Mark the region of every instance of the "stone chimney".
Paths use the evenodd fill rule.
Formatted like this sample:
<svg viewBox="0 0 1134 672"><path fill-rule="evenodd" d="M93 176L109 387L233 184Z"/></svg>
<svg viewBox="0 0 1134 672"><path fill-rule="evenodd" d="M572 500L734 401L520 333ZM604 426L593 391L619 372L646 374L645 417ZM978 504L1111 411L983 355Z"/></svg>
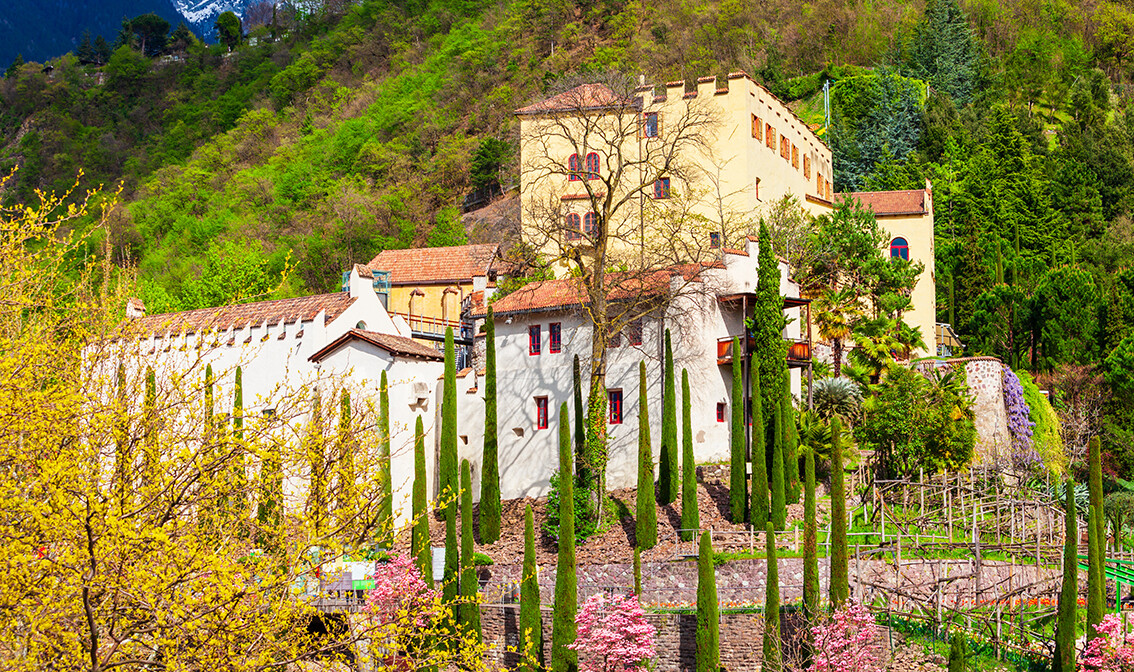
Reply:
<svg viewBox="0 0 1134 672"><path fill-rule="evenodd" d="M130 298L127 302L125 310L126 317L130 319L135 319L145 317L145 307L143 301L138 298Z"/></svg>

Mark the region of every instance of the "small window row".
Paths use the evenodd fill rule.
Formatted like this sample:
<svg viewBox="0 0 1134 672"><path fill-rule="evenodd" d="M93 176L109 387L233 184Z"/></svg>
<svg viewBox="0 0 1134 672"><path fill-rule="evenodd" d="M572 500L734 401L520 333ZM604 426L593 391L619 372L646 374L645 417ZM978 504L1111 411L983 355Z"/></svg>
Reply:
<svg viewBox="0 0 1134 672"><path fill-rule="evenodd" d="M572 154L568 160L568 172L570 181L578 181L583 179L592 180L599 179L601 164L600 155L595 152L591 152L581 159L578 153Z"/></svg>
<svg viewBox="0 0 1134 672"><path fill-rule="evenodd" d="M551 354L557 354L562 352L562 332L561 323L556 322L548 324L548 352ZM538 356L542 354L542 325L529 325L529 356Z"/></svg>

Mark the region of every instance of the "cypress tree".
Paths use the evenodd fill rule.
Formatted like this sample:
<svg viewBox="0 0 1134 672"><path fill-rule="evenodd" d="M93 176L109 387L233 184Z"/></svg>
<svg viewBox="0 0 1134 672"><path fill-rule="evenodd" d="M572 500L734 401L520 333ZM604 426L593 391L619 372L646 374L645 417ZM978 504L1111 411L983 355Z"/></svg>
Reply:
<svg viewBox="0 0 1134 672"><path fill-rule="evenodd" d="M947 672L964 672L967 668L967 661L968 655L965 636L958 632L953 634L951 641L950 651L948 661Z"/></svg>
<svg viewBox="0 0 1134 672"><path fill-rule="evenodd" d="M759 232L757 293L752 318L752 337L754 341L753 363L758 367L761 386L760 393L765 425L753 424L753 433L763 428L769 440L772 431L773 409L782 393L788 344L781 336L786 323L783 311L783 298L780 292L780 271L767 226L762 221ZM765 466L770 467L770 454Z"/></svg>
<svg viewBox="0 0 1134 672"><path fill-rule="evenodd" d="M786 495L788 504L794 504L799 502L801 487L799 472L799 437L795 410L793 404L790 386L790 376L785 374L785 384L782 404L784 433L784 458L786 473Z"/></svg>
<svg viewBox="0 0 1134 672"><path fill-rule="evenodd" d="M415 464L412 501L413 524L411 538L411 551L418 569L427 585L432 586L434 582L432 567L432 551L427 510L427 484L424 430L422 416L417 415L415 429Z"/></svg>
<svg viewBox="0 0 1134 672"><path fill-rule="evenodd" d="M243 397L242 368L237 366L235 373L232 421L233 451L231 467L231 489L232 507L229 513L233 522L239 524L244 521L247 514L247 489L248 485L247 480L243 424ZM151 399L150 382L147 375L147 399Z"/></svg>
<svg viewBox="0 0 1134 672"><path fill-rule="evenodd" d="M145 377L144 409L145 427L143 438L143 449L144 453L143 472L141 482L150 489L160 487L157 482L160 457L158 453L158 441L156 424L158 420L156 408L156 380L154 371L151 366L147 366Z"/></svg>
<svg viewBox="0 0 1134 672"><path fill-rule="evenodd" d="M115 440L115 479L116 497L120 511L125 512L129 507L133 487L131 479L133 457L128 432L128 415L125 366L119 362L116 373ZM211 366L208 366L206 395L211 401Z"/></svg>
<svg viewBox="0 0 1134 672"><path fill-rule="evenodd" d="M807 449L805 459L804 506L804 526L803 547L804 553L803 584L803 600L805 617L809 623L814 623L819 615L819 583L817 553L817 521L815 491L815 463L813 451Z"/></svg>
<svg viewBox="0 0 1134 672"><path fill-rule="evenodd" d="M663 406L663 417L657 496L658 503L669 504L676 500L679 490L678 481L676 399L675 377L670 333L668 328L665 333Z"/></svg>
<svg viewBox="0 0 1134 672"><path fill-rule="evenodd" d="M270 439L261 463L259 493L257 505L257 545L266 551L274 553L280 551L282 544L282 531L281 526L282 518L283 478L280 442Z"/></svg>
<svg viewBox="0 0 1134 672"><path fill-rule="evenodd" d="M1087 611L1088 640L1098 636L1095 626L1100 622L1105 614L1105 593L1106 589L1105 568L1105 529L1104 524L1100 442L1096 435L1089 440L1089 494L1090 504L1088 514L1088 578Z"/></svg>
<svg viewBox="0 0 1134 672"><path fill-rule="evenodd" d="M543 638L540 597L534 545L534 523L531 505L527 504L525 514L525 546L521 587L519 628L520 640L521 669L525 672L537 672L544 668ZM532 665L528 662L535 662L539 665Z"/></svg>
<svg viewBox="0 0 1134 672"><path fill-rule="evenodd" d="M576 487L583 491L587 496L583 498L585 502L591 503L591 484L590 472L586 450L586 439L585 416L583 402L583 391L579 355L574 355L573 360L573 379L574 429L573 436L574 442L576 481ZM589 511L576 512L585 518L589 516Z"/></svg>
<svg viewBox="0 0 1134 672"><path fill-rule="evenodd" d="M769 488L766 457L767 449L766 436L762 428L765 427L759 367L753 364L750 368L750 397L751 409L750 450L752 470L752 499L749 510L750 517L749 522L758 529L762 529L770 518Z"/></svg>
<svg viewBox="0 0 1134 672"><path fill-rule="evenodd" d="M567 406L565 402L561 405L559 420L559 453L560 479L558 560L556 570L555 596L553 613L552 652L551 671L556 672L576 672L578 668L578 659L576 651L566 648L576 640L577 585L576 572L572 446Z"/></svg>
<svg viewBox="0 0 1134 672"><path fill-rule="evenodd" d="M654 475L647 400L646 367L643 360L639 368L638 479L636 501L636 541L638 547L649 549L656 545L657 537L657 509L654 490Z"/></svg>
<svg viewBox="0 0 1134 672"><path fill-rule="evenodd" d="M340 412L338 434L338 484L338 512L339 524L345 528L353 524L360 509L360 504L355 479L354 456L354 448L351 438L350 426L351 420L351 400L350 393L346 390L342 390L340 396Z"/></svg>
<svg viewBox="0 0 1134 672"><path fill-rule="evenodd" d="M734 337L732 344L732 373L731 414L730 488L729 495L731 522L739 523L747 519L748 512L747 491L747 471L746 438L744 424L745 410L742 371L743 363L740 354L740 340Z"/></svg>
<svg viewBox="0 0 1134 672"><path fill-rule="evenodd" d="M1075 672L1075 650L1078 592L1078 545L1077 522L1073 481L1067 479L1065 483L1065 537L1062 572L1062 583L1057 612L1055 644L1055 651L1052 663L1052 672Z"/></svg>
<svg viewBox="0 0 1134 672"><path fill-rule="evenodd" d="M481 494L479 506L480 517L479 521L481 544L493 544L500 538L501 518L501 502L498 459L496 371L496 357L494 331L493 310L489 306L486 322L485 424L482 459Z"/></svg>
<svg viewBox="0 0 1134 672"><path fill-rule="evenodd" d="M382 370L379 393L378 440L379 462L378 466L379 498L376 524L379 544L385 548L392 548L394 533L393 498L391 463L391 447L389 392L387 376L387 372Z"/></svg>
<svg viewBox="0 0 1134 672"><path fill-rule="evenodd" d="M831 419L831 440L832 444L831 465L831 536L829 540L830 554L830 599L833 609L841 608L849 598L848 560L847 554L846 501L843 466L840 419L836 416Z"/></svg>
<svg viewBox="0 0 1134 672"><path fill-rule="evenodd" d="M692 436L691 413L691 398L688 373L683 367L682 374L682 493L681 527L685 530L682 534L682 540L691 541L695 530L699 528L699 514L697 494L696 469Z"/></svg>
<svg viewBox="0 0 1134 672"><path fill-rule="evenodd" d="M309 522L311 531L317 537L321 537L325 526L327 510L326 493L326 458L323 433L320 396L316 392L307 431L307 454L311 476L309 489L308 510L310 518Z"/></svg>
<svg viewBox="0 0 1134 672"><path fill-rule="evenodd" d="M201 495L203 499L199 509L199 527L204 534L213 534L218 524L218 508L224 508L225 504L220 500L224 495L218 481L214 463L218 455L214 395L215 380L212 365L208 364L205 369L203 446L202 451ZM123 377L119 381L121 393L125 394ZM125 427L122 427L120 436L125 439ZM120 375L124 374L120 366ZM313 485L315 471L313 470Z"/></svg>
<svg viewBox="0 0 1134 672"><path fill-rule="evenodd" d="M478 592L479 586L474 560L473 507L470 464L467 459L462 460L460 477L461 481L460 511L461 521L461 561L459 617L460 632L467 637L474 633L477 643L482 639Z"/></svg>
<svg viewBox="0 0 1134 672"><path fill-rule="evenodd" d="M640 600L642 592L642 576L641 553L641 549L638 545L634 547L633 566L635 586L635 594Z"/></svg>
<svg viewBox="0 0 1134 672"><path fill-rule="evenodd" d="M783 438L783 424L782 403L777 403L773 409L773 421L775 429L774 436L771 498L772 502L771 521L777 529L784 529L786 524L786 509L785 472Z"/></svg>
<svg viewBox="0 0 1134 672"><path fill-rule="evenodd" d="M454 605L458 596L460 564L457 529L457 508L459 493L456 435L456 397L454 341L452 326L446 329L444 361L444 381L440 454L440 502L443 507L446 534L445 541L445 559L442 592L445 604Z"/></svg>
<svg viewBox="0 0 1134 672"><path fill-rule="evenodd" d="M767 574L765 613L765 624L763 636L763 663L762 670L766 672L782 672L781 640L779 606L779 589L777 551L775 543L775 533L773 524L769 522L766 527L766 552Z"/></svg>
<svg viewBox="0 0 1134 672"><path fill-rule="evenodd" d="M696 672L719 672L720 664L718 603L710 533L705 530L700 537L698 561L697 606L697 627L695 639L696 657Z"/></svg>

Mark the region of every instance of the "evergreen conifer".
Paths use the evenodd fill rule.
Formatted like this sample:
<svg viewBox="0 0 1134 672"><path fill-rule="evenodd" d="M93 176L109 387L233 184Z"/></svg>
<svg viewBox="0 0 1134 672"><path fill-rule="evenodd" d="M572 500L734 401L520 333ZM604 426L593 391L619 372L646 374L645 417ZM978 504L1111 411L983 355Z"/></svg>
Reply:
<svg viewBox="0 0 1134 672"><path fill-rule="evenodd" d="M1088 527L1088 573L1087 614L1088 640L1098 636L1095 627L1102 619L1105 614L1105 592L1106 588L1105 567L1105 524L1104 519L1100 444L1099 437L1095 436L1088 441L1089 453L1089 494Z"/></svg>
<svg viewBox="0 0 1134 672"><path fill-rule="evenodd" d="M659 470L657 492L657 501L662 504L669 504L675 501L679 491L678 480L676 398L675 376L670 333L668 328L665 333L663 406L661 448L659 460Z"/></svg>
<svg viewBox="0 0 1134 672"><path fill-rule="evenodd" d="M697 493L696 470L693 443L691 417L691 398L688 371L683 368L682 373L682 493L681 526L683 530L680 537L686 541L691 541L695 532L700 526Z"/></svg>
<svg viewBox="0 0 1134 672"><path fill-rule="evenodd" d="M386 549L392 548L394 531L392 475L391 468L391 449L389 391L387 373L384 369L381 375L379 392L378 439L378 462L379 498L376 524L379 544Z"/></svg>
<svg viewBox="0 0 1134 672"><path fill-rule="evenodd" d="M965 636L961 633L957 632L952 635L949 655L948 660L947 672L965 672L967 668L967 661L968 655Z"/></svg>
<svg viewBox="0 0 1134 672"><path fill-rule="evenodd" d="M478 592L479 586L474 559L473 508L470 462L466 459L462 460L460 478L461 487L460 504L461 530L461 560L459 618L460 632L466 637L474 637L478 643L481 639L481 624Z"/></svg>
<svg viewBox="0 0 1134 672"><path fill-rule="evenodd" d="M337 481L338 499L337 503L339 523L344 529L353 524L360 509L357 487L355 480L354 457L354 447L351 437L350 427L351 419L351 397L348 391L342 390L340 397L340 413L338 433L338 476Z"/></svg>
<svg viewBox="0 0 1134 672"><path fill-rule="evenodd" d="M784 432L784 453L787 504L795 504L799 502L801 490L800 473L799 437L795 411L790 386L790 376L785 375L785 381L784 394L782 403Z"/></svg>
<svg viewBox="0 0 1134 672"><path fill-rule="evenodd" d="M633 565L635 588L635 594L640 600L642 592L642 576L641 553L641 549L639 546L635 546L634 550Z"/></svg>
<svg viewBox="0 0 1134 672"><path fill-rule="evenodd" d="M638 547L649 549L655 547L657 540L657 507L654 494L654 475L647 400L646 369L645 362L641 360L639 370L639 407L638 440L638 476L636 500L636 541Z"/></svg>
<svg viewBox="0 0 1134 672"><path fill-rule="evenodd" d="M750 368L750 388L751 418L750 436L751 444L750 450L752 470L752 494L749 512L751 524L757 529L762 529L770 518L770 497L766 455L768 450L766 436L764 430L764 406L762 398L762 382L760 376L760 367L754 364Z"/></svg>
<svg viewBox="0 0 1134 672"><path fill-rule="evenodd" d="M237 366L235 372L232 423L233 452L231 464L230 488L231 505L229 513L231 523L242 524L248 514L247 479L243 425L244 421L243 400L242 367ZM147 375L147 399L152 399L150 390L152 370ZM147 408L153 407L147 401Z"/></svg>
<svg viewBox="0 0 1134 672"><path fill-rule="evenodd" d="M587 502L591 502L591 483L589 466L587 462L585 416L583 402L583 391L579 356L575 355L573 359L573 382L574 428L573 433L575 457L576 487L588 495L582 499ZM589 511L576 512L579 516L588 517Z"/></svg>
<svg viewBox="0 0 1134 672"><path fill-rule="evenodd" d="M551 671L556 672L578 672L578 657L575 651L567 648L576 638L577 589L575 541L572 444L567 403L561 405L559 418L560 520L553 617Z"/></svg>
<svg viewBox="0 0 1134 672"><path fill-rule="evenodd" d="M785 473L783 437L783 420L782 405L778 400L773 409L774 434L773 459L771 498L772 502L771 519L776 529L783 530L786 525L786 510Z"/></svg>
<svg viewBox="0 0 1134 672"><path fill-rule="evenodd" d="M1075 650L1078 603L1078 533L1073 480L1067 479L1065 483L1065 534L1062 573L1062 582L1056 617L1055 651L1052 662L1052 672L1075 672Z"/></svg>
<svg viewBox="0 0 1134 672"><path fill-rule="evenodd" d="M458 480L456 410L456 397L454 340L452 327L447 327L446 332L444 350L444 386L441 412L442 418L439 465L440 485L440 502L443 507L445 526L445 556L442 592L444 603L454 606L459 593L460 562L457 529L457 516L459 485Z"/></svg>
<svg viewBox="0 0 1134 672"><path fill-rule="evenodd" d="M311 475L308 500L309 522L311 531L316 538L322 537L327 521L327 463L320 395L316 391L308 425L306 439L306 451Z"/></svg>
<svg viewBox="0 0 1134 672"><path fill-rule="evenodd" d="M819 615L819 583L817 553L817 519L815 493L815 462L813 450L807 450L805 457L804 501L804 523L803 546L804 556L803 579L803 601L805 618L810 623L814 623ZM810 641L810 635L806 638Z"/></svg>
<svg viewBox="0 0 1134 672"><path fill-rule="evenodd" d="M740 340L733 337L732 350L731 434L729 499L730 505L730 518L735 524L746 520L748 514L746 437L744 423L745 409L742 372L743 362L740 353Z"/></svg>
<svg viewBox="0 0 1134 672"><path fill-rule="evenodd" d="M527 504L525 514L525 546L520 598L520 618L519 622L521 666L522 672L537 672L544 668L543 636L540 597L534 543L534 523L531 505Z"/></svg>
<svg viewBox="0 0 1134 672"><path fill-rule="evenodd" d="M782 672L781 635L780 625L778 565L774 526L770 521L766 527L766 556L767 568L766 599L764 617L763 650L763 672Z"/></svg>
<svg viewBox="0 0 1134 672"><path fill-rule="evenodd" d="M427 510L427 483L424 429L422 415L416 417L415 434L415 466L412 499L412 507L413 523L411 539L411 553L415 559L415 563L427 585L432 586L434 582L432 568L432 551Z"/></svg>
<svg viewBox="0 0 1134 672"><path fill-rule="evenodd" d="M785 364L788 346L782 335L786 322L783 312L783 298L780 292L780 271L767 226L762 221L759 232L757 293L752 318L752 335L754 346L751 360L759 370L760 397L764 414L764 425L753 424L753 433L763 427L767 442L771 440L773 418L773 409L778 403L784 387ZM767 455L766 469L770 467L772 455Z"/></svg>
<svg viewBox="0 0 1134 672"><path fill-rule="evenodd" d="M498 460L496 372L496 359L493 314L493 310L489 306L486 320L485 357L486 370L485 377L485 423L482 459L481 494L479 505L479 521L481 544L493 544L500 538L501 518L501 501Z"/></svg>
<svg viewBox="0 0 1134 672"><path fill-rule="evenodd" d="M697 608L697 628L695 637L696 661L695 672L719 672L720 663L718 602L710 532L704 531L700 537L698 561Z"/></svg>
<svg viewBox="0 0 1134 672"><path fill-rule="evenodd" d="M848 575L846 501L843 468L841 428L839 418L835 416L831 420L831 537L829 541L830 555L830 583L829 590L832 609L840 609L849 598L849 579Z"/></svg>

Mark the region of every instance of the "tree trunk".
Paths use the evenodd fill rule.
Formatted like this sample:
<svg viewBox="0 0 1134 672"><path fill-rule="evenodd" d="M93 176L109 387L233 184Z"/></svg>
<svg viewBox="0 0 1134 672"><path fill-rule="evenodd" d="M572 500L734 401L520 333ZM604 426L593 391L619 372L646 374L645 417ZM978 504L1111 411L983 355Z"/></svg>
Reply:
<svg viewBox="0 0 1134 672"><path fill-rule="evenodd" d="M843 344L841 338L834 338L832 340L834 367L834 375L837 379L841 374L841 364Z"/></svg>
<svg viewBox="0 0 1134 672"><path fill-rule="evenodd" d="M607 349L607 334L608 326L605 316L605 304L600 312L596 311L593 325L592 354L587 410L586 462L591 475L593 489L589 496L590 511L585 513L597 523L602 520L606 486L607 456L607 395L605 381Z"/></svg>

